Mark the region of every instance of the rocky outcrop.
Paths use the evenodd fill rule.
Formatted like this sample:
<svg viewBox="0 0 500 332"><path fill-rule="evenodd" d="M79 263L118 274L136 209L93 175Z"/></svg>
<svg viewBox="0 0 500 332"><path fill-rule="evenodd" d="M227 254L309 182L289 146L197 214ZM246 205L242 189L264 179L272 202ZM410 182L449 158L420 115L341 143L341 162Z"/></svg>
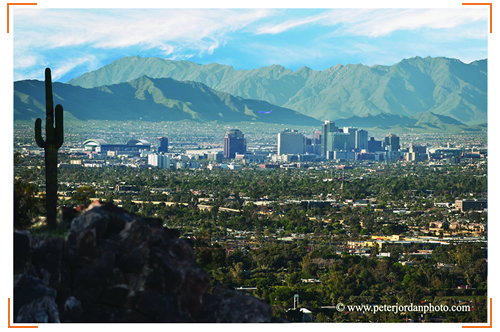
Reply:
<svg viewBox="0 0 500 332"><path fill-rule="evenodd" d="M188 242L179 238L179 233L175 230L164 228L161 220L135 215L115 206L95 202L83 214L72 220L70 232L65 240L56 238L46 239L33 238L26 234L19 234L21 247L18 265L25 261L25 271L16 279L14 287L14 322L20 322L168 322L272 322L270 306L255 298L243 295L221 286L216 287L212 294L206 294L211 282L206 273L194 263L193 249ZM25 239L30 239L28 249Z"/></svg>
<svg viewBox="0 0 500 332"><path fill-rule="evenodd" d="M31 252L30 253L31 247L31 234L27 231L14 230L14 235L13 239L14 247L14 271L15 273L23 268L24 266L29 260Z"/></svg>

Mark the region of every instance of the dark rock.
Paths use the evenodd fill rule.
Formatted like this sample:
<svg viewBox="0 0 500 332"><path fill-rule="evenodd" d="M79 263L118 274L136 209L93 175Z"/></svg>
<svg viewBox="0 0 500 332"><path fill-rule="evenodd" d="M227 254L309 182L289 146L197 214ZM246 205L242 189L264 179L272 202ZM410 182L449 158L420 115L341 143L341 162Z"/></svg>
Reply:
<svg viewBox="0 0 500 332"><path fill-rule="evenodd" d="M272 316L274 317L272 317L270 322L273 323L289 323L289 321L286 321L288 320L282 318L276 317Z"/></svg>
<svg viewBox="0 0 500 332"><path fill-rule="evenodd" d="M101 297L99 302L112 307L123 308L132 308L134 304L135 295L134 290L130 289L128 285L125 285L114 285L105 289Z"/></svg>
<svg viewBox="0 0 500 332"><path fill-rule="evenodd" d="M148 261L149 253L149 247L145 241L139 247L131 249L128 253L126 253L119 258L117 266L124 272L130 272L134 273L139 272L144 264Z"/></svg>
<svg viewBox="0 0 500 332"><path fill-rule="evenodd" d="M144 218L145 222L151 227L156 228L162 228L163 226L163 221L161 219L155 218Z"/></svg>
<svg viewBox="0 0 500 332"><path fill-rule="evenodd" d="M271 322L272 316L270 306L258 299L250 296L244 295L219 285L217 285L211 295L206 294L203 298L204 306L198 318L198 322L209 323L256 323Z"/></svg>
<svg viewBox="0 0 500 332"><path fill-rule="evenodd" d="M63 322L78 322L82 321L82 316L83 312L82 308L81 303L79 300L72 296L71 296L69 297L68 297L64 304L63 311Z"/></svg>
<svg viewBox="0 0 500 332"><path fill-rule="evenodd" d="M60 206L59 209L61 217L61 221L64 226L64 227L69 228L73 219L75 219L80 213L80 212L73 208L62 206Z"/></svg>
<svg viewBox="0 0 500 332"><path fill-rule="evenodd" d="M196 265L192 246L186 241L179 238L179 231L164 228L160 219L144 218L112 205L94 202L87 210L73 220L66 240L31 238L31 247L25 245L30 234L22 234L23 248L19 249L19 257L31 257L31 261L19 264L26 267L25 272L16 280L14 290L14 307L15 321L32 322L58 322L60 313L62 322L113 322L271 322L270 306L258 299L218 286L211 295L205 294L210 286L210 281L205 271Z"/></svg>
<svg viewBox="0 0 500 332"><path fill-rule="evenodd" d="M92 323L145 323L150 321L147 317L136 310L130 309L124 309L107 306L100 304L95 304L87 309L84 314L83 322Z"/></svg>
<svg viewBox="0 0 500 332"><path fill-rule="evenodd" d="M44 297L38 298L23 306L19 309L15 323L60 323L59 317L59 313L58 308L53 297L49 296L42 296Z"/></svg>
<svg viewBox="0 0 500 332"><path fill-rule="evenodd" d="M30 257L31 248L31 235L28 231L24 231L14 230L14 240L13 238L14 246L14 270L15 272L23 269L25 264L29 261Z"/></svg>
<svg viewBox="0 0 500 332"><path fill-rule="evenodd" d="M33 248L31 261L36 270L44 277L45 284L50 287L56 289L69 289L69 282L67 273L63 265L62 254L63 256L63 240L58 238L52 238L50 239L42 240Z"/></svg>
<svg viewBox="0 0 500 332"><path fill-rule="evenodd" d="M72 259L80 260L84 260L89 262L93 262L97 258L99 254L96 244L96 239L95 230L94 229L90 230L83 230L80 232L69 232L66 243L68 251L68 253Z"/></svg>
<svg viewBox="0 0 500 332"><path fill-rule="evenodd" d="M172 297L168 295L149 291L145 291L140 295L138 300L136 304L136 309L140 312L148 317L151 321L162 322L173 322L177 321L177 312L174 305L174 301Z"/></svg>
<svg viewBox="0 0 500 332"><path fill-rule="evenodd" d="M179 231L175 229L172 229L164 228L165 233L168 239L177 239L180 235Z"/></svg>
<svg viewBox="0 0 500 332"><path fill-rule="evenodd" d="M109 219L108 215L99 213L99 211L89 209L85 214L73 220L70 231L73 233L81 233L87 230L94 230L95 235L100 238L105 234L107 227Z"/></svg>
<svg viewBox="0 0 500 332"><path fill-rule="evenodd" d="M39 279L31 275L25 274L21 274L16 278L14 285L14 292L13 309L14 317L16 317L20 308L27 305L37 298L41 298L47 296L54 298L56 297L57 293L54 289L48 287Z"/></svg>
<svg viewBox="0 0 500 332"><path fill-rule="evenodd" d="M114 268L115 260L115 253L108 251L104 251L99 258L94 261L93 265L93 269L95 273L99 276L99 281L103 281L108 279L112 277Z"/></svg>
<svg viewBox="0 0 500 332"><path fill-rule="evenodd" d="M151 228L143 219L138 219L133 222L126 223L125 227L119 234L120 238L119 242L121 246L120 251L126 251L131 247L138 247L145 241L149 241L151 236Z"/></svg>
<svg viewBox="0 0 500 332"><path fill-rule="evenodd" d="M210 281L208 277L202 269L198 267L194 267L196 268L188 269L185 273L185 278L184 282L182 286L182 292L178 295L182 309L190 313L193 317L197 317L202 308L202 298L204 293L206 292L210 285Z"/></svg>

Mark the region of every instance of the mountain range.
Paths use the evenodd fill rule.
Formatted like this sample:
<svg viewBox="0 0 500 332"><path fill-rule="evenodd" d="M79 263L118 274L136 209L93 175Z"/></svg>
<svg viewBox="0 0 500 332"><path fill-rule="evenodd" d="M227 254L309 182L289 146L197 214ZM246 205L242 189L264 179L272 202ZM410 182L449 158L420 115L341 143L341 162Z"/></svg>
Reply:
<svg viewBox="0 0 500 332"><path fill-rule="evenodd" d="M66 120L133 120L156 121L174 121L187 119L200 122L213 121L230 122L251 121L269 123L315 126L320 125L320 121L289 109L270 104L264 101L235 97L227 93L214 90L201 83L190 81L178 81L171 78L155 79L143 76L128 82L101 86L93 88L85 88L68 84L53 82L54 103L63 105ZM45 90L43 81L33 80L23 80L14 83L14 120L32 120L38 117L45 118ZM271 113L259 113L271 111Z"/></svg>
<svg viewBox="0 0 500 332"><path fill-rule="evenodd" d="M134 56L119 59L97 70L89 72L67 82L69 84L89 88L128 82L146 75L151 78L171 78L181 81L187 80L202 83L210 88L246 99L262 100L266 102L296 111L319 120L331 120L382 115L399 115L405 117L417 116L429 112L435 115L450 117L466 125L483 124L487 122L487 59L480 60L465 64L459 60L439 57L414 58L406 59L391 66L337 65L322 71L315 71L307 67L303 67L295 71L276 65L249 70L236 70L232 67L215 63L203 65L187 61L177 61L158 58L144 58Z"/></svg>

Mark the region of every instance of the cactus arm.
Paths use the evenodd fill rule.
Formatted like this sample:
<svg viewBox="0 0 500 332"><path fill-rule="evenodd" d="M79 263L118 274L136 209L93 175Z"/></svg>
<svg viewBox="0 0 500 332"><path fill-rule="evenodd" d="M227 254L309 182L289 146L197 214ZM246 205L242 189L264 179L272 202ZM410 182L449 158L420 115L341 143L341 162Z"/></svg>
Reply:
<svg viewBox="0 0 500 332"><path fill-rule="evenodd" d="M35 139L38 146L42 148L45 148L45 142L42 137L41 134L41 121L43 121L39 118L37 118L35 122Z"/></svg>
<svg viewBox="0 0 500 332"><path fill-rule="evenodd" d="M61 146L62 146L64 138L63 137L63 108L62 106L58 104L55 108L55 127L54 138L54 142L58 150Z"/></svg>

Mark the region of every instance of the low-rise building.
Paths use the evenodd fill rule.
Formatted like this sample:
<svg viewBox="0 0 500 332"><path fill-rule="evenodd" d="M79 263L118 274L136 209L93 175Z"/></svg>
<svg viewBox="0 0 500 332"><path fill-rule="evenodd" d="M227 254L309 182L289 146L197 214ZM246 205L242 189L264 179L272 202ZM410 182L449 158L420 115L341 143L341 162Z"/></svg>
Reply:
<svg viewBox="0 0 500 332"><path fill-rule="evenodd" d="M470 210L482 210L487 208L487 200L485 199L464 199L462 200L456 200L455 203L455 209L459 210L462 212Z"/></svg>

